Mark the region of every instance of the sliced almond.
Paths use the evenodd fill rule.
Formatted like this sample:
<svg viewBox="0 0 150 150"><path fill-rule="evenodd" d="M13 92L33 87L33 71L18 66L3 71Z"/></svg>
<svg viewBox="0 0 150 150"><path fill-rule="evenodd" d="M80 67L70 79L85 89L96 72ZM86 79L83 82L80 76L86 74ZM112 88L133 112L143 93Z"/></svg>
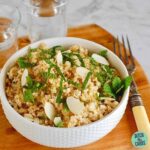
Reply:
<svg viewBox="0 0 150 150"><path fill-rule="evenodd" d="M79 114L83 111L84 107L84 105L80 100L73 97L68 97L66 101L67 103L67 105L70 111L75 114Z"/></svg>
<svg viewBox="0 0 150 150"><path fill-rule="evenodd" d="M47 117L51 120L53 120L55 116L56 112L54 106L49 102L45 102L44 106L44 110Z"/></svg>
<svg viewBox="0 0 150 150"><path fill-rule="evenodd" d="M56 53L56 60L58 65L61 65L63 62L63 57L61 51L58 51L57 55Z"/></svg>
<svg viewBox="0 0 150 150"><path fill-rule="evenodd" d="M77 67L76 69L76 73L82 77L83 78L85 78L87 74L89 71L87 68L83 67Z"/></svg>
<svg viewBox="0 0 150 150"><path fill-rule="evenodd" d="M97 54L92 54L92 58L97 62L101 64L108 65L109 65L109 62L103 57Z"/></svg>
<svg viewBox="0 0 150 150"><path fill-rule="evenodd" d="M28 83L27 82L26 78L28 75L28 71L29 70L25 69L22 75L21 80L21 85L24 86Z"/></svg>
<svg viewBox="0 0 150 150"><path fill-rule="evenodd" d="M62 122L61 117L55 117L54 119L54 123L57 127L59 123Z"/></svg>

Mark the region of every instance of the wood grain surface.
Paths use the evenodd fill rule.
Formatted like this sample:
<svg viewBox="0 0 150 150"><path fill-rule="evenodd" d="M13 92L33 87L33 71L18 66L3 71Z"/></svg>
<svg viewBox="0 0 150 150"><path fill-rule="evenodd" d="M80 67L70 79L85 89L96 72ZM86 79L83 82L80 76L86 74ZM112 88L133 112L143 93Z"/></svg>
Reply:
<svg viewBox="0 0 150 150"><path fill-rule="evenodd" d="M133 133L137 130L136 127L132 112L130 106L128 105L125 113L123 117L120 122L115 129L103 138L100 140L92 144L85 146L82 147L69 149L70 150L122 150L132 150L136 149L132 146L131 141L131 137ZM56 148L50 148L39 145L30 141L22 136L9 124L4 115L1 105L0 106L0 150L56 150ZM90 24L92 25L79 26L81 27L70 28L68 31L68 36L84 38L101 44L110 49L114 48L113 47L113 36L105 30L102 28L94 24ZM150 85L146 76L142 68L138 62L136 60L136 66L137 68L134 76L138 86L139 91L143 99L146 110L149 117L150 119L150 108L149 110L150 102ZM19 46L22 47L26 45L30 42L27 38L22 38L24 39L19 39Z"/></svg>

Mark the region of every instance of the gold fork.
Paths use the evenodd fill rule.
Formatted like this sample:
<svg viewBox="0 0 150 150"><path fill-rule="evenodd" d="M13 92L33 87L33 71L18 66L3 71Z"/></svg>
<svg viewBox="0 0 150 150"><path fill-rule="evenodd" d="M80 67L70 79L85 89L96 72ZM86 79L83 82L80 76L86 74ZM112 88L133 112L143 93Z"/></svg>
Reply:
<svg viewBox="0 0 150 150"><path fill-rule="evenodd" d="M149 140L148 139L148 143L145 147L145 149L150 150L150 125L148 117L140 95L138 92L136 83L132 75L135 71L136 68L134 59L130 45L128 37L126 37L126 41L128 48L128 50L126 49L124 37L122 35L122 47L117 36L117 39L114 39L114 47L113 52L117 55L118 55L121 60L122 60L126 67L130 76L132 76L132 82L130 88L130 93L129 100L133 113L136 124L138 131L140 131L144 132L147 136Z"/></svg>

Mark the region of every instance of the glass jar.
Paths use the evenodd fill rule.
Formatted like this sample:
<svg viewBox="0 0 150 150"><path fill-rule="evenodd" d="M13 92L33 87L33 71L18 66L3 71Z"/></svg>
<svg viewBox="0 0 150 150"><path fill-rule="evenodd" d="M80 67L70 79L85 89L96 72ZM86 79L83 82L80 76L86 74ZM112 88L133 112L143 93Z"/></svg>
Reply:
<svg viewBox="0 0 150 150"><path fill-rule="evenodd" d="M67 1L65 0L24 0L24 2L26 5L27 22L27 26L29 37L31 41L32 42L43 39L53 37L61 37L66 35L67 33L66 13L66 7Z"/></svg>

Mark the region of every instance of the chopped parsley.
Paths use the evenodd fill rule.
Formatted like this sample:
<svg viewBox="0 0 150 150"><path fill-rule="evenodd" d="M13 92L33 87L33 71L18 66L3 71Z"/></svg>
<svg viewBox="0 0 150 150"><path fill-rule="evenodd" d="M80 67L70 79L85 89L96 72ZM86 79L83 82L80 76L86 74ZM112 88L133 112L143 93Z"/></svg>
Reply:
<svg viewBox="0 0 150 150"><path fill-rule="evenodd" d="M129 76L122 80L121 79L121 78L117 76L116 75L110 83L105 83L103 86L103 95L106 96L110 96L114 98L116 98L122 95L125 90L129 87L132 81L132 78Z"/></svg>
<svg viewBox="0 0 150 150"><path fill-rule="evenodd" d="M37 51L37 48L31 48L30 46L29 51L29 52L33 52Z"/></svg>
<svg viewBox="0 0 150 150"><path fill-rule="evenodd" d="M132 81L132 77L130 76L127 77L123 80L124 86L125 91L130 85Z"/></svg>
<svg viewBox="0 0 150 150"><path fill-rule="evenodd" d="M115 97L115 95L113 93L111 86L107 83L105 83L103 87L103 91L104 95L109 96Z"/></svg>
<svg viewBox="0 0 150 150"><path fill-rule="evenodd" d="M24 100L26 102L30 102L34 103L34 98L32 94L32 91L30 89L26 89L23 94Z"/></svg>
<svg viewBox="0 0 150 150"><path fill-rule="evenodd" d="M115 75L116 73L115 69L110 67L110 66L105 65L101 65L102 69L101 71L96 74L98 81L101 83L102 87L105 83L106 82L111 81Z"/></svg>
<svg viewBox="0 0 150 150"><path fill-rule="evenodd" d="M132 81L132 80L131 76L126 77L125 79L121 80L120 77L114 77L114 79L112 81L112 86L113 92L117 95L115 96L119 96L122 95L125 90L129 87Z"/></svg>
<svg viewBox="0 0 150 150"><path fill-rule="evenodd" d="M101 50L98 54L106 58L107 58L107 50Z"/></svg>
<svg viewBox="0 0 150 150"><path fill-rule="evenodd" d="M34 98L32 94L32 93L37 91L44 86L43 85L43 84L34 80L29 76L26 77L27 81L27 86L25 86L25 90L23 94L24 99L27 103L27 101L30 102L34 102Z"/></svg>
<svg viewBox="0 0 150 150"><path fill-rule="evenodd" d="M100 85L104 85L104 84L106 81L106 77L104 72L100 72L96 74L98 81L102 84Z"/></svg>
<svg viewBox="0 0 150 150"><path fill-rule="evenodd" d="M27 81L27 87L25 88L32 90L30 91L35 92L40 89L43 85L43 84L34 80L29 76L26 77Z"/></svg>
<svg viewBox="0 0 150 150"><path fill-rule="evenodd" d="M36 64L32 64L25 59L24 57L20 57L17 61L20 68L27 68L32 67Z"/></svg>
<svg viewBox="0 0 150 150"><path fill-rule="evenodd" d="M114 91L117 91L121 86L122 82L120 78L120 77L117 76L113 78L115 79L112 80L112 87Z"/></svg>

